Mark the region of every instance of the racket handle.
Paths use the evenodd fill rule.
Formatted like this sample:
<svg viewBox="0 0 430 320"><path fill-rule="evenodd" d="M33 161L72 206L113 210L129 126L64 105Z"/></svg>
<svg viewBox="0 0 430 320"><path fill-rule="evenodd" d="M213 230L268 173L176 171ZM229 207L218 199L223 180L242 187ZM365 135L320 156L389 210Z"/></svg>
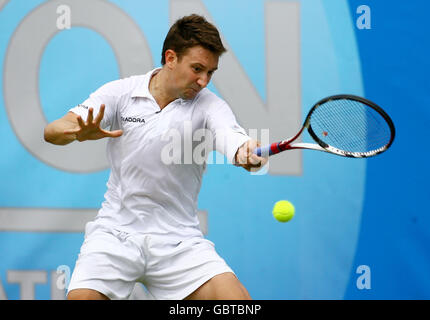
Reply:
<svg viewBox="0 0 430 320"><path fill-rule="evenodd" d="M252 152L258 156L263 157L271 156L273 153L271 147L271 145L269 145L262 147L258 147Z"/></svg>
<svg viewBox="0 0 430 320"><path fill-rule="evenodd" d="M257 156L266 157L276 154L287 149L288 144L287 144L283 141L279 142L270 144L263 147L257 147L254 151L253 153L257 155Z"/></svg>

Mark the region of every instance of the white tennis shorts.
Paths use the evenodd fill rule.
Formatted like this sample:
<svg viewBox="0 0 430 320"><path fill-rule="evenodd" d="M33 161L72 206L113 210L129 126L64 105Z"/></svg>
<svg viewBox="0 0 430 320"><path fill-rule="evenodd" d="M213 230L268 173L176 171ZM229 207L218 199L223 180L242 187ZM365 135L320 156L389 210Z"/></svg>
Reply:
<svg viewBox="0 0 430 320"><path fill-rule="evenodd" d="M94 289L112 299L127 299L133 291L136 282L143 283L151 295L156 299L169 299L178 300L186 297L207 281L219 273L234 272L216 252L213 243L206 239L198 237L180 241L167 240L161 236L134 234L128 234L90 221L86 226L85 238L69 284L68 291L80 288Z"/></svg>

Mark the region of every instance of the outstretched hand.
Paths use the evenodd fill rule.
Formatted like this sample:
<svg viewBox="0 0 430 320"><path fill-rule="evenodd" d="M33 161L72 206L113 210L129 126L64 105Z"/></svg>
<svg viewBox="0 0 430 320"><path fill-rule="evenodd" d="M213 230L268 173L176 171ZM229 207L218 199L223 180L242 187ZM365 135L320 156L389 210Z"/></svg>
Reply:
<svg viewBox="0 0 430 320"><path fill-rule="evenodd" d="M72 129L68 129L63 132L66 134L71 134L75 135L77 141L81 141L92 140L96 140L108 137L115 138L121 136L124 132L121 130L108 131L101 128L100 124L104 116L105 105L102 104L98 113L95 120L93 114L93 108L89 108L88 113L87 121L85 123L79 115L77 118L78 126Z"/></svg>

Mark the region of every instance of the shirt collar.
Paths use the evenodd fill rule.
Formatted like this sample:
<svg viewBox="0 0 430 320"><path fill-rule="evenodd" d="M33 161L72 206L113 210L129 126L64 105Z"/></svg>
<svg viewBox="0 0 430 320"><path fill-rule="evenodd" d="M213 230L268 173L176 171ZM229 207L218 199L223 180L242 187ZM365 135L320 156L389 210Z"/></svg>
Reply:
<svg viewBox="0 0 430 320"><path fill-rule="evenodd" d="M131 95L132 98L139 97L148 98L153 99L153 97L149 90L149 83L151 78L162 69L160 68L155 68L144 75L144 78L142 82L141 86L138 87L134 89Z"/></svg>
<svg viewBox="0 0 430 320"><path fill-rule="evenodd" d="M150 92L149 89L149 83L151 78L163 68L159 67L152 70L145 74L141 86L138 87L134 89L131 95L132 98L139 97L147 98L150 99L154 100L154 98ZM181 103L179 104L185 104L189 102L189 100L185 100L181 98L176 99ZM200 95L200 91L199 93L196 97Z"/></svg>

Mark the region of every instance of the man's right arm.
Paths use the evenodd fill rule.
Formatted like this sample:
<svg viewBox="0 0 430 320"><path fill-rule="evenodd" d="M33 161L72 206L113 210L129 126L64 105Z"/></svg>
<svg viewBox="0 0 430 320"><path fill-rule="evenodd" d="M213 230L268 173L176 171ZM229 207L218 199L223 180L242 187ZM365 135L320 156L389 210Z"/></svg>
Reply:
<svg viewBox="0 0 430 320"><path fill-rule="evenodd" d="M78 120L77 121L78 115L70 111L61 118L54 121L50 123L45 127L44 132L44 138L47 142L58 145L65 145L70 143L76 140L76 134L72 133L66 134L65 131L79 127Z"/></svg>

